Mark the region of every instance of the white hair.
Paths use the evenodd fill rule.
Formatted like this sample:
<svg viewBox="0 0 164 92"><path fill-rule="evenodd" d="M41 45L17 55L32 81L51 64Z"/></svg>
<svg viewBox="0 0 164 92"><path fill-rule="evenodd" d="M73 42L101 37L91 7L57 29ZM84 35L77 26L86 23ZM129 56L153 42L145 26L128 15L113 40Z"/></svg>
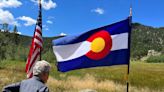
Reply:
<svg viewBox="0 0 164 92"><path fill-rule="evenodd" d="M37 61L33 68L33 75L39 75L43 73L49 73L51 67L49 63L47 61L43 60L39 61Z"/></svg>

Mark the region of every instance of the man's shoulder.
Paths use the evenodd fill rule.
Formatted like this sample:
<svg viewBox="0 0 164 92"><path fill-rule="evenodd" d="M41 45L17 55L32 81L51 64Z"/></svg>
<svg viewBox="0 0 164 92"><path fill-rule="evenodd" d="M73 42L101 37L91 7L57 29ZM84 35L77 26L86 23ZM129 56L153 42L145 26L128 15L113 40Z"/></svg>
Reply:
<svg viewBox="0 0 164 92"><path fill-rule="evenodd" d="M34 84L42 86L44 86L44 83L41 81L35 78L32 78L24 80L20 83L23 84Z"/></svg>
<svg viewBox="0 0 164 92"><path fill-rule="evenodd" d="M49 88L46 86L42 87L40 90L39 88L39 92L49 92Z"/></svg>
<svg viewBox="0 0 164 92"><path fill-rule="evenodd" d="M23 80L21 83L21 87L20 85L21 90L27 90L32 92L33 91L38 90L39 92L49 92L47 91L39 91L40 90L48 90L48 88L45 84L44 86L44 83L39 80L35 78L29 78L31 79Z"/></svg>

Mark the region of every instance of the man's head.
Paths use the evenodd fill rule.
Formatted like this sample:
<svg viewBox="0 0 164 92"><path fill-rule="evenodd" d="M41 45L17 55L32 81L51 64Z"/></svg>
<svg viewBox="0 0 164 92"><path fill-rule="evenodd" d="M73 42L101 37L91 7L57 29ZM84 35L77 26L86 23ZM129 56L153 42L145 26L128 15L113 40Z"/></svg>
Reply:
<svg viewBox="0 0 164 92"><path fill-rule="evenodd" d="M46 83L48 79L49 73L51 67L49 63L47 61L44 60L36 62L35 66L33 68L33 74L34 76L38 76L44 83Z"/></svg>

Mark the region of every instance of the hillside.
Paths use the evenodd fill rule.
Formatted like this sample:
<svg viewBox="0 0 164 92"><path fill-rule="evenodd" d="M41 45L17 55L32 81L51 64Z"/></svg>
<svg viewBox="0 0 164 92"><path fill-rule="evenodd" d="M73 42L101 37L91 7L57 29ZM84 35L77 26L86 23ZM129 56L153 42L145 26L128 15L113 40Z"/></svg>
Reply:
<svg viewBox="0 0 164 92"><path fill-rule="evenodd" d="M131 50L131 56L135 58L140 58L146 55L147 55L149 49L150 50L154 50L159 52L164 53L164 28L154 28L149 26L145 26L138 23L134 23L132 29Z"/></svg>
<svg viewBox="0 0 164 92"><path fill-rule="evenodd" d="M14 60L19 60L26 61L27 56L29 52L29 50L31 43L32 37L21 35L20 35L13 33L4 32L0 32L0 41L1 39L0 44L0 61L5 59ZM44 48L42 52L42 58L47 60L47 59L51 61L54 60L55 60L55 58L52 52L52 48L51 44L52 40L63 36L58 36L56 37L47 37L49 38L45 37L43 38L44 42L43 47L44 45L43 49Z"/></svg>
<svg viewBox="0 0 164 92"><path fill-rule="evenodd" d="M142 58L142 57L147 55L148 50L153 50L157 51L161 53L164 53L164 27L162 28L154 28L149 26L145 26L141 24L137 23L134 23L133 26L131 40L131 58L138 59ZM15 60L21 60L26 61L27 56L31 42L31 37L27 36L20 35L12 33L4 32L0 32L0 54L0 60L6 59ZM58 37L44 37L44 49L42 53L42 58L50 61L56 60L53 54L52 49L51 43L52 39L55 39L60 37L60 36Z"/></svg>

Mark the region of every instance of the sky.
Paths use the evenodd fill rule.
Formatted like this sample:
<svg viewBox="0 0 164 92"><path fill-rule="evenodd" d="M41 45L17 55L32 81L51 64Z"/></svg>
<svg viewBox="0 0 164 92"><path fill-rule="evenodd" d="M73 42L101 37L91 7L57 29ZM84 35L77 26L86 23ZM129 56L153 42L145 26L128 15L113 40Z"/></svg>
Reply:
<svg viewBox="0 0 164 92"><path fill-rule="evenodd" d="M45 37L52 37L60 35L73 35L78 34L97 28L117 22L126 19L129 15L129 9L131 4L132 6L132 14L133 12L132 21L135 22L140 23L144 25L155 27L164 27L164 0L42 0L42 15L43 23L42 25L43 29L42 29L44 38ZM15 24L16 25L17 25L19 33L23 35L32 36L33 36L34 31L37 17L38 17L38 7L37 0L0 0L0 24L7 23L9 24L9 28L12 30Z"/></svg>

